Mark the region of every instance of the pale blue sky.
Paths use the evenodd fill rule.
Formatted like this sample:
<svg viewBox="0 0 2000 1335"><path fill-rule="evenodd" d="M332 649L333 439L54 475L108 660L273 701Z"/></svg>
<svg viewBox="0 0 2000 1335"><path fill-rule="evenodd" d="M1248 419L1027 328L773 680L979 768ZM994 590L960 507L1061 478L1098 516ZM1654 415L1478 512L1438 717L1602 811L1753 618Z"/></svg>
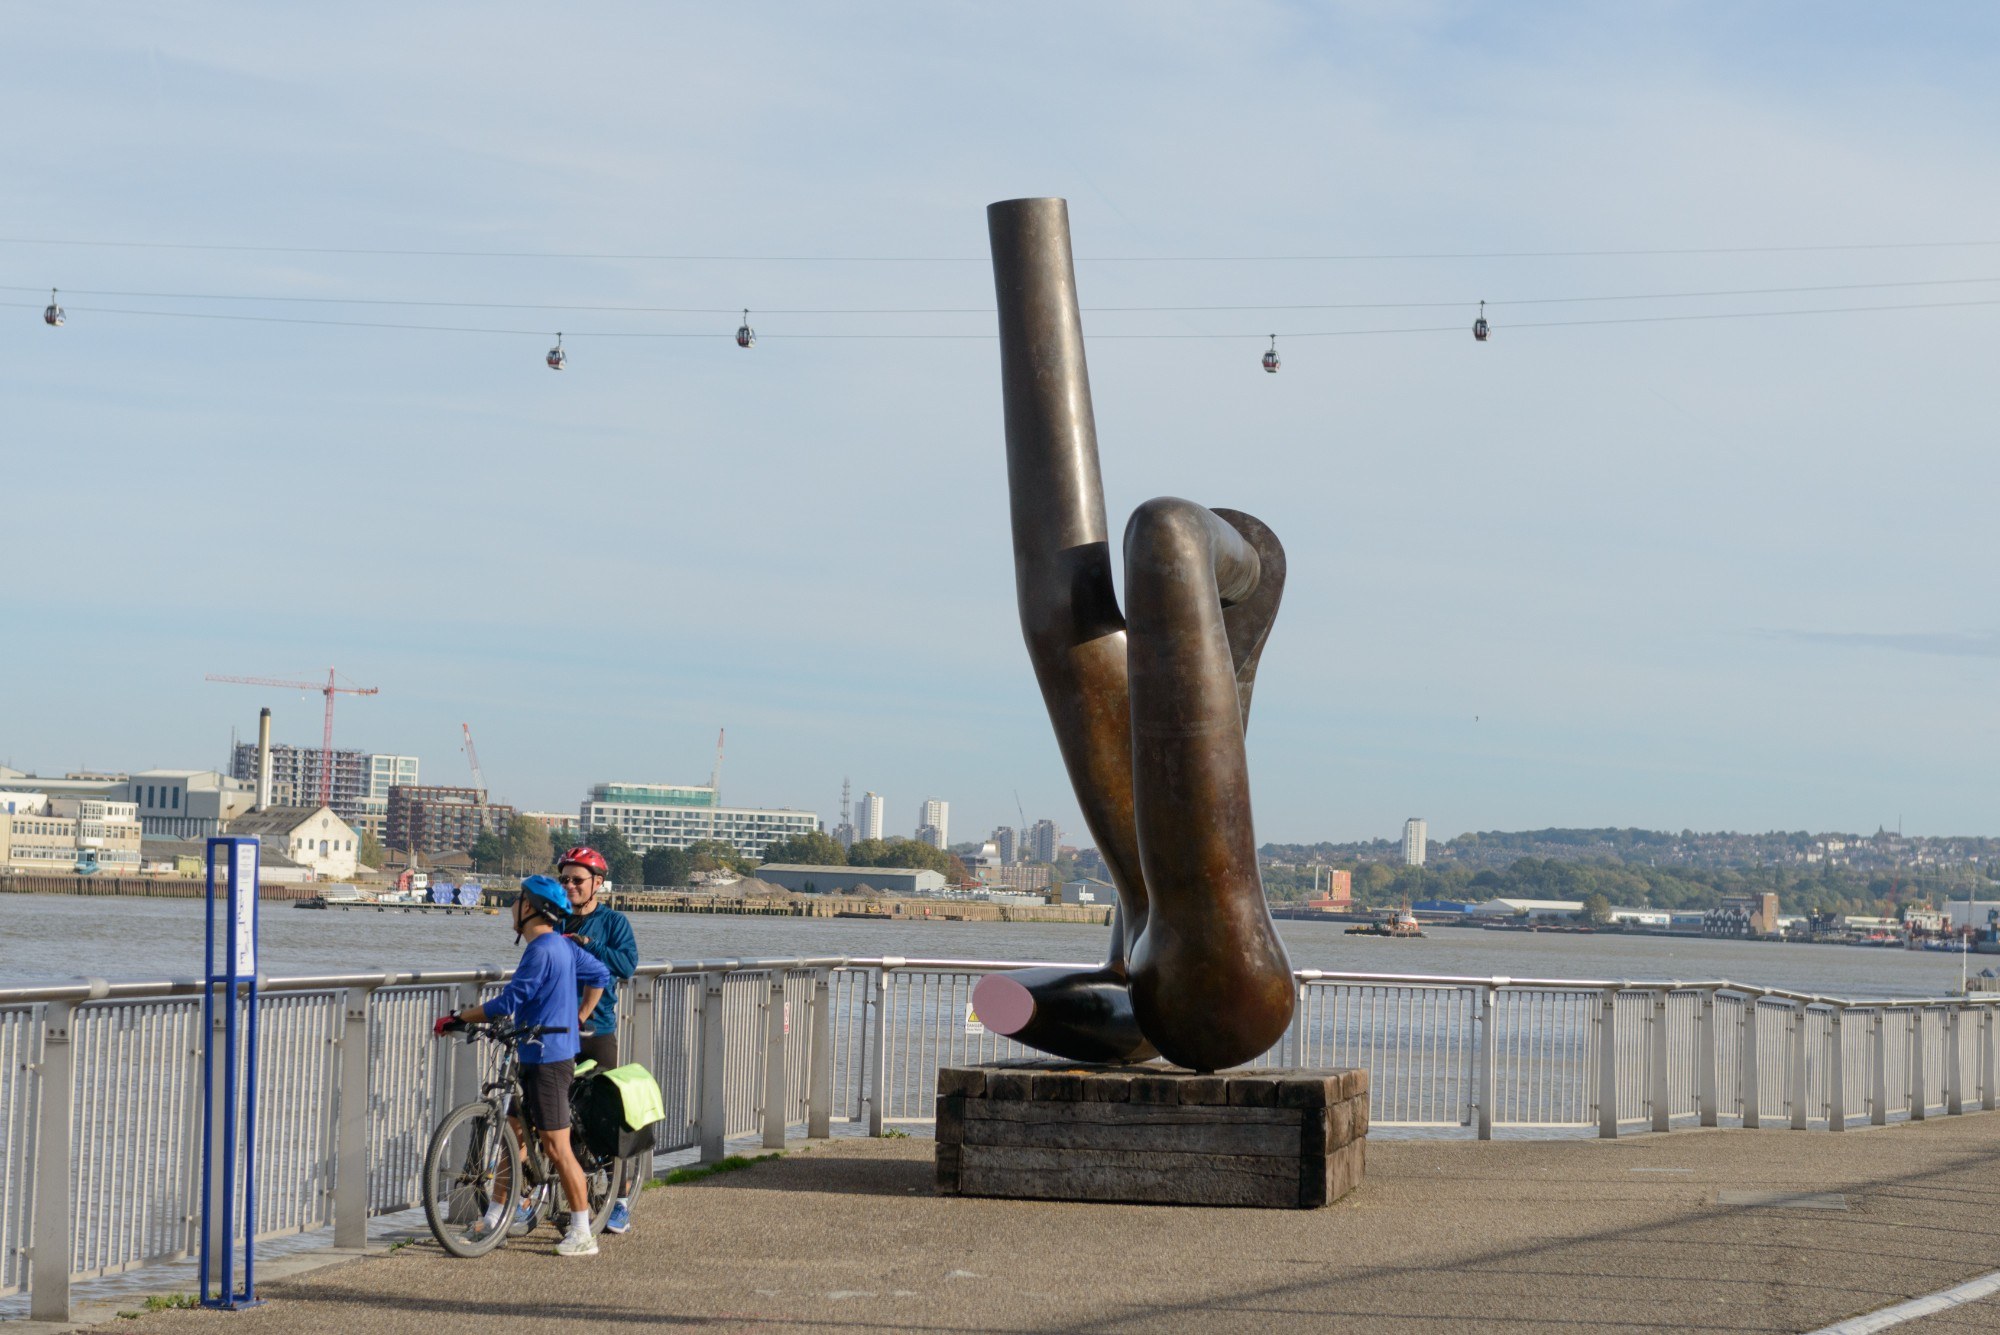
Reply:
<svg viewBox="0 0 2000 1335"><path fill-rule="evenodd" d="M990 315L761 316L781 308L988 307L984 264L439 258L22 244L20 238L601 254L981 256L987 202L1030 193L1067 195L1082 256L1374 255L2000 241L1994 11L1984 6L1049 4L867 6L344 6L336 13L182 3L9 9L0 228L0 509L8 541L0 760L38 769L212 764L270 702L285 740L317 741L320 701L203 683L204 672L310 676L331 664L383 694L340 704L340 742L421 755L427 781L455 781L468 720L497 795L531 808L571 809L592 780L700 781L726 724L728 801L834 811L842 775L887 796L891 827L908 831L924 796L950 799L956 839L1026 813L1079 825L1013 620L995 345L986 339L788 341L794 333L990 334ZM1529 329L1526 321L2000 299L2000 246L1721 255L1081 265L1085 306L1447 302L1445 309L1086 314L1112 523L1161 492L1258 513L1288 545L1292 581L1263 665L1251 742L1260 836L1282 840L1389 835L1416 813L1437 833L1559 824L1992 832L1999 643L1991 373L2000 307ZM747 354L726 341L736 316L267 304L85 295L87 290L751 310L763 342ZM108 306L514 329L470 334L118 316ZM1523 299L1978 279L1989 283L1543 307ZM1440 325L1453 333L1306 339L1288 333ZM1463 333L1481 296L1495 301L1489 346ZM72 313L61 331L36 318L52 283ZM711 332L708 340L589 337L588 331ZM1238 340L1112 340L1112 333L1214 333ZM572 357L560 376L539 360L559 328ZM1285 370L1256 369L1274 328Z"/></svg>

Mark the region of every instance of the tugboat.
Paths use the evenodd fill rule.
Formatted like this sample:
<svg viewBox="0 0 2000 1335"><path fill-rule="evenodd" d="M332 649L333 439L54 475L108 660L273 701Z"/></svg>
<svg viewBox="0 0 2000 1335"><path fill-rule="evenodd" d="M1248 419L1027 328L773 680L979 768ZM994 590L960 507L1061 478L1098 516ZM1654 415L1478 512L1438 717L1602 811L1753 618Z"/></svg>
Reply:
<svg viewBox="0 0 2000 1335"><path fill-rule="evenodd" d="M1410 910L1406 907L1398 910L1385 911L1373 922L1348 928L1346 935L1387 937L1400 939L1421 938L1425 936L1418 921Z"/></svg>

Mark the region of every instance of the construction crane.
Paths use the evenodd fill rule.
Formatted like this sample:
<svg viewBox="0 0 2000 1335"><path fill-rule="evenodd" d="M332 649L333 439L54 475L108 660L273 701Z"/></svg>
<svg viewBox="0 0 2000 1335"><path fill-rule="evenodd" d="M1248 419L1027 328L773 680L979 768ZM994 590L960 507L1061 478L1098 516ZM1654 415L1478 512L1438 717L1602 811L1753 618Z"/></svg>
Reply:
<svg viewBox="0 0 2000 1335"><path fill-rule="evenodd" d="M709 831L710 841L717 839L719 801L720 795L719 784L723 761L726 730L719 728L715 758L710 778L711 797Z"/></svg>
<svg viewBox="0 0 2000 1335"><path fill-rule="evenodd" d="M205 681L243 684L321 692L325 698L323 740L319 770L319 786L318 799L321 805L331 805L333 774L332 760L334 708L336 694L367 696L379 694L379 689L337 685L337 672L330 667L326 684L254 677L206 674Z"/></svg>
<svg viewBox="0 0 2000 1335"><path fill-rule="evenodd" d="M468 758L474 782L474 787L482 792L487 788L468 723L461 723L464 739L463 749Z"/></svg>

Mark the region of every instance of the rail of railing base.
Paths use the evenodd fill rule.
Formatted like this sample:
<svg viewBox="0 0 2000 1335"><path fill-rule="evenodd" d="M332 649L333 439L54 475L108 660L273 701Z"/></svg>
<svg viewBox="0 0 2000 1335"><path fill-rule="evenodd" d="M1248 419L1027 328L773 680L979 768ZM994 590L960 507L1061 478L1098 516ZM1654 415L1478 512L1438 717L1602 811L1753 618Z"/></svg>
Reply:
<svg viewBox="0 0 2000 1335"><path fill-rule="evenodd" d="M1667 1131L1677 1125L1829 1127L1995 1108L2000 997L1847 999L1732 983L1302 972L1293 1027L1257 1065L1363 1066L1371 1072L1372 1123L1420 1133ZM32 1315L67 1320L71 1282L187 1255L197 1236L202 982L182 979L139 982L88 981L0 991L0 1296L29 1290ZM880 1135L888 1126L931 1118L937 1067L1034 1053L984 1030L970 1002L979 975L1036 962L827 957L644 964L621 994L621 1041L628 1058L648 1062L661 1083L666 1111L655 1148L719 1158L729 1140L751 1135L781 1146L789 1128L824 1137L838 1121ZM262 978L258 1185L262 1236L331 1226L337 1245L360 1246L370 1217L416 1205L423 1147L439 1115L477 1090L485 1049L433 1040L430 1018L497 991L507 971L487 968Z"/></svg>

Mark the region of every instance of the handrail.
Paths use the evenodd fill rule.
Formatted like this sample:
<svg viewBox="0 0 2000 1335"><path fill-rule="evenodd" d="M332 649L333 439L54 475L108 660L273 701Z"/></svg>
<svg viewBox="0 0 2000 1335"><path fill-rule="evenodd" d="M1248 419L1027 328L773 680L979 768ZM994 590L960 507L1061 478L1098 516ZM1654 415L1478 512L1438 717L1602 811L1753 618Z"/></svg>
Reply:
<svg viewBox="0 0 2000 1335"><path fill-rule="evenodd" d="M1862 998L1836 996L1725 980L1548 978L1539 977L1417 974L1301 969L1293 971L1298 981L1393 986L1447 986L1586 991L1709 991L1852 1009L1896 1009L1944 1004L2000 1005L2000 994ZM982 971L1043 967L1092 968L1075 962L991 960L956 958L820 956L647 962L637 965L634 976L648 977L773 969L869 968L893 971ZM347 988L499 982L511 976L513 969L486 963L472 968L268 976L260 975L257 983L263 991L316 991ZM196 977L111 982L100 978L81 978L76 982L0 989L0 1005L201 994L205 983Z"/></svg>
<svg viewBox="0 0 2000 1335"><path fill-rule="evenodd" d="M506 980L514 970L491 964L470 968L272 976L258 975L259 991L323 991L359 987L363 988L480 983ZM206 984L199 977L113 982L85 977L76 982L0 989L0 1005L202 994ZM844 968L855 962L841 956L652 962L637 965L634 977L784 969Z"/></svg>

